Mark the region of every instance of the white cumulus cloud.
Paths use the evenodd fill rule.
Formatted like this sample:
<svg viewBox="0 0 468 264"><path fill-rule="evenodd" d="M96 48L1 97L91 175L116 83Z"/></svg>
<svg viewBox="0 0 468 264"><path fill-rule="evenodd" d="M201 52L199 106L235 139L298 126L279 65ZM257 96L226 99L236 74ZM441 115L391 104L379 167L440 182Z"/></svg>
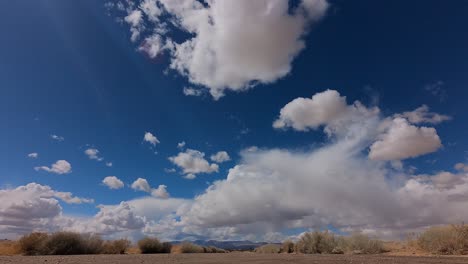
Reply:
<svg viewBox="0 0 468 264"><path fill-rule="evenodd" d="M37 171L41 170L46 171L51 173L60 174L67 174L72 172L72 167L70 163L68 161L64 160L57 160L51 167L43 166L35 167L34 169Z"/></svg>
<svg viewBox="0 0 468 264"><path fill-rule="evenodd" d="M215 162L220 163L225 162L230 160L230 158L229 154L225 151L220 151L213 155L211 155L210 159Z"/></svg>
<svg viewBox="0 0 468 264"><path fill-rule="evenodd" d="M193 179L196 174L203 173L209 173L218 172L219 166L213 163L211 164L204 158L205 154L197 150L188 149L184 152L180 152L177 156L169 157L169 159L172 163L176 165L182 169L184 174L189 175L189 179L191 178Z"/></svg>
<svg viewBox="0 0 468 264"><path fill-rule="evenodd" d="M159 185L158 188L154 189L151 191L151 195L155 197L165 199L169 198L170 195L168 191L167 190L167 186L165 185Z"/></svg>
<svg viewBox="0 0 468 264"><path fill-rule="evenodd" d="M187 77L191 83L207 87L212 96L217 99L224 95L226 90L243 91L258 83L271 83L285 76L291 71L293 59L305 48L304 38L311 24L324 16L328 7L327 0L302 0L291 10L288 1L278 0L242 0L230 1L212 0L203 4L197 1L148 0L131 3L125 20L130 26L132 42L137 40L145 27L151 29L152 33L143 39L140 49L144 50L153 58L164 52L169 53L171 59L170 68ZM173 28L189 33L191 37L177 42L171 37ZM199 95L193 90L184 90L190 95ZM166 19L162 20L163 15Z"/></svg>
<svg viewBox="0 0 468 264"><path fill-rule="evenodd" d="M105 158L99 157L99 150L95 148L89 148L84 151L84 153L89 157L87 158L94 160L101 161Z"/></svg>
<svg viewBox="0 0 468 264"><path fill-rule="evenodd" d="M0 220L0 232L5 235L8 234L22 234L30 232L34 230L42 230L53 231L54 225L53 220L61 217L62 211L62 207L60 206L59 199L67 203L77 204L86 203L92 203L93 199L75 197L69 192L59 192L54 190L48 186L35 183L31 183L12 189L0 189Z"/></svg>
<svg viewBox="0 0 468 264"><path fill-rule="evenodd" d="M435 129L428 127L417 127L409 124L407 120L403 118L396 118L391 121L388 129L384 134L380 135L378 140L370 146L369 158L376 160L397 160L415 157L436 151L438 149L442 146L441 141Z"/></svg>
<svg viewBox="0 0 468 264"><path fill-rule="evenodd" d="M120 189L124 187L124 183L118 178L115 176L108 176L103 179L102 183L111 189Z"/></svg>
<svg viewBox="0 0 468 264"><path fill-rule="evenodd" d="M151 188L149 184L146 179L140 178L139 178L133 182L131 186L131 188L138 191L151 192Z"/></svg>
<svg viewBox="0 0 468 264"><path fill-rule="evenodd" d="M145 132L143 140L146 142L147 142L154 146L157 144L161 143L160 142L157 138L157 137L153 135L153 134L149 132Z"/></svg>

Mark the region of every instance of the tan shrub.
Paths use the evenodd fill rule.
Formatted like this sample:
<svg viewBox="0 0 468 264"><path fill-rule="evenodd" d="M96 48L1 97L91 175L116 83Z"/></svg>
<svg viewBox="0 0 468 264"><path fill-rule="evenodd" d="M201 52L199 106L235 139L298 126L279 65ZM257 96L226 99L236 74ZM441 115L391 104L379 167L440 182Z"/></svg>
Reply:
<svg viewBox="0 0 468 264"><path fill-rule="evenodd" d="M129 247L130 247L131 243L129 240L125 239L118 239L120 240L106 241L104 242L102 248L101 253L104 254L125 254Z"/></svg>
<svg viewBox="0 0 468 264"><path fill-rule="evenodd" d="M432 227L423 232L419 237L417 241L419 246L424 250L434 254L468 254L468 225L461 225L460 225Z"/></svg>
<svg viewBox="0 0 468 264"><path fill-rule="evenodd" d="M204 253L226 253L226 250L212 246L205 246L207 247L203 247Z"/></svg>
<svg viewBox="0 0 468 264"><path fill-rule="evenodd" d="M184 242L180 245L180 249L181 253L204 253L204 248L198 245L188 242Z"/></svg>
<svg viewBox="0 0 468 264"><path fill-rule="evenodd" d="M377 254L385 252L384 246L382 241L374 239L369 238L369 236L359 233L354 233L351 237L347 238L346 237L347 244L348 242L348 247L353 253L362 254Z"/></svg>
<svg viewBox="0 0 468 264"><path fill-rule="evenodd" d="M327 231L320 232L316 231L311 233L306 233L300 238L295 247L295 251L299 253L312 254L323 254L321 253L330 254L340 252L343 250L338 250L338 241L334 234Z"/></svg>
<svg viewBox="0 0 468 264"><path fill-rule="evenodd" d="M36 232L31 233L20 238L19 242L18 240L19 248L20 252L25 255L42 255L46 254L45 250L45 246L48 238L48 234L44 233Z"/></svg>
<svg viewBox="0 0 468 264"><path fill-rule="evenodd" d="M171 253L172 245L170 242L164 242L160 245L162 246L161 251L161 253Z"/></svg>
<svg viewBox="0 0 468 264"><path fill-rule="evenodd" d="M162 245L160 241L156 238L154 238L146 237L138 241L138 246L142 254L151 254L162 253Z"/></svg>
<svg viewBox="0 0 468 264"><path fill-rule="evenodd" d="M281 246L277 244L268 244L261 246L255 249L255 252L258 253L265 254L280 253L281 251Z"/></svg>
<svg viewBox="0 0 468 264"><path fill-rule="evenodd" d="M69 255L92 254L96 254L100 253L102 246L102 241L99 237L95 236L91 236L87 238L77 233L69 232L58 232L49 236L45 244L45 250L44 255Z"/></svg>
<svg viewBox="0 0 468 264"><path fill-rule="evenodd" d="M291 240L287 240L283 242L281 246L281 253L293 253L294 251L294 244Z"/></svg>

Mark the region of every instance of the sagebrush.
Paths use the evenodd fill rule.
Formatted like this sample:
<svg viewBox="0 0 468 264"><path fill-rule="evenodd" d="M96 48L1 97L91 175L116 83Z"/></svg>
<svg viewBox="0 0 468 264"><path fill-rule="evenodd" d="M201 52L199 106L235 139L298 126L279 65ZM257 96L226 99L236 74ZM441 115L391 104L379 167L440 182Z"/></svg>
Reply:
<svg viewBox="0 0 468 264"><path fill-rule="evenodd" d="M110 241L104 241L99 235L90 235L71 232L59 232L51 234L36 232L23 236L18 242L19 251L25 255L71 255L94 254L124 254L130 245L130 241L125 239Z"/></svg>
<svg viewBox="0 0 468 264"><path fill-rule="evenodd" d="M168 242L161 243L157 238L154 238L146 237L138 241L138 246L142 254L151 254L166 253L170 253L172 245Z"/></svg>
<svg viewBox="0 0 468 264"><path fill-rule="evenodd" d="M417 244L424 250L431 253L435 254L452 255L459 254L463 255L468 254L468 225L463 224L459 225L443 226L435 227L431 227L420 234L419 238L417 238Z"/></svg>

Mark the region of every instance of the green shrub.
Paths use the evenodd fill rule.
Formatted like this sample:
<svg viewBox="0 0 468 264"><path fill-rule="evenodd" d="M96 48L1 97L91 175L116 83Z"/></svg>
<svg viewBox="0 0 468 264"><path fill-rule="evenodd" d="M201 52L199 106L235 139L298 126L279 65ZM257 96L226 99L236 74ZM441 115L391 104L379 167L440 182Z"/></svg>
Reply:
<svg viewBox="0 0 468 264"><path fill-rule="evenodd" d="M44 233L34 232L32 233L24 236L19 239L21 240L18 241L20 252L25 255L41 255L45 254L45 245L47 241L48 237L48 234Z"/></svg>
<svg viewBox="0 0 468 264"><path fill-rule="evenodd" d="M204 253L204 248L198 245L188 242L183 242L181 245L181 253Z"/></svg>
<svg viewBox="0 0 468 264"><path fill-rule="evenodd" d="M280 253L281 251L281 246L277 244L268 244L261 246L255 249L255 252L258 253L265 254Z"/></svg>

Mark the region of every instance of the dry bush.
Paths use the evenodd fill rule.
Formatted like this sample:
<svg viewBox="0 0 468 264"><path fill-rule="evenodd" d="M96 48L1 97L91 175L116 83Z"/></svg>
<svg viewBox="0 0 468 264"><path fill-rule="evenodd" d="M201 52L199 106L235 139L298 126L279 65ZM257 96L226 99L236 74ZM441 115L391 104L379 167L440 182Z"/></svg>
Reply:
<svg viewBox="0 0 468 264"><path fill-rule="evenodd" d="M33 233L23 236L18 242L20 252L25 255L70 255L93 254L124 254L127 249L130 245L130 241L124 239L112 241L103 241L100 236L96 235L73 233L75 232L59 232L49 235L45 233Z"/></svg>
<svg viewBox="0 0 468 264"><path fill-rule="evenodd" d="M162 253L162 245L160 241L156 238L154 238L146 237L138 241L138 246L142 254L149 254Z"/></svg>
<svg viewBox="0 0 468 264"><path fill-rule="evenodd" d="M180 249L181 251L181 253L204 253L204 248L198 245L188 242L183 242Z"/></svg>
<svg viewBox="0 0 468 264"><path fill-rule="evenodd" d="M311 233L305 233L294 246L294 252L309 254L343 254L347 252L357 254L376 254L384 252L383 242L379 240L371 239L367 236L359 233L356 233L349 237L337 236L328 231L320 232L316 231Z"/></svg>
<svg viewBox="0 0 468 264"><path fill-rule="evenodd" d="M42 255L46 254L45 250L45 246L48 239L48 234L45 233L33 232L20 238L19 242L18 240L19 248L20 252L25 255Z"/></svg>
<svg viewBox="0 0 468 264"><path fill-rule="evenodd" d="M291 240L287 240L283 242L281 246L281 253L293 253L294 251L294 244Z"/></svg>
<svg viewBox="0 0 468 264"><path fill-rule="evenodd" d="M207 247L203 247L204 253L226 253L226 250L212 246L205 246Z"/></svg>
<svg viewBox="0 0 468 264"><path fill-rule="evenodd" d="M171 253L172 245L170 242L163 242L161 245L161 253Z"/></svg>
<svg viewBox="0 0 468 264"><path fill-rule="evenodd" d="M265 254L280 253L281 250L281 246L277 244L268 244L261 246L255 249L255 252L258 253Z"/></svg>
<svg viewBox="0 0 468 264"><path fill-rule="evenodd" d="M100 253L102 246L102 241L99 237L95 236L86 237L81 235L77 233L69 232L58 232L49 236L45 244L45 250L44 255L71 255L92 254L96 254Z"/></svg>
<svg viewBox="0 0 468 264"><path fill-rule="evenodd" d="M339 247L339 242L340 242L334 234L327 231L321 232L316 231L311 233L305 233L295 245L295 251L299 253L312 254L343 254L343 249Z"/></svg>
<svg viewBox="0 0 468 264"><path fill-rule="evenodd" d="M423 232L419 237L417 241L419 246L424 250L434 254L443 254L447 255L456 254L468 254L468 225L460 224L462 225L442 226L436 227L432 227Z"/></svg>
<svg viewBox="0 0 468 264"><path fill-rule="evenodd" d="M129 240L125 239L121 239L117 240L111 241L106 241L103 243L101 253L104 254L125 254L129 247L130 247L131 243Z"/></svg>
<svg viewBox="0 0 468 264"><path fill-rule="evenodd" d="M357 254L377 254L385 252L384 246L382 241L376 239L372 239L368 236L360 233L354 233L351 237L345 238L347 245L348 249Z"/></svg>
<svg viewBox="0 0 468 264"><path fill-rule="evenodd" d="M0 256L5 255L10 255L8 256L20 254L20 250L19 245L16 241L4 240L2 241L0 241Z"/></svg>

